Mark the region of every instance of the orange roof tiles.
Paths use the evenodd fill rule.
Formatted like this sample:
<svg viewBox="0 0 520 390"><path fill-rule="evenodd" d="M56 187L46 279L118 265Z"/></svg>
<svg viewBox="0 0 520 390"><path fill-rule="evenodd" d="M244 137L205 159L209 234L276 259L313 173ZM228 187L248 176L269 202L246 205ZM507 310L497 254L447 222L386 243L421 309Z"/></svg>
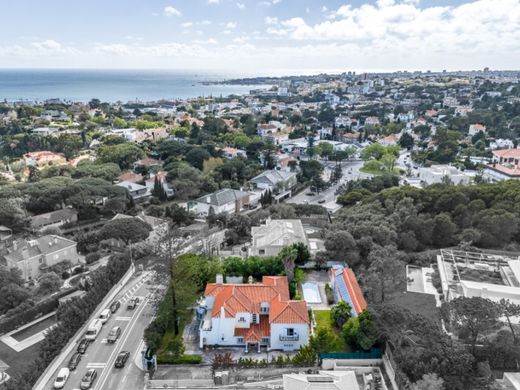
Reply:
<svg viewBox="0 0 520 390"><path fill-rule="evenodd" d="M238 337L243 337L245 342L255 343L257 342L261 342L262 338L270 337L270 324L268 320L265 316L260 316L260 324L251 324L249 328L235 328L234 335Z"/></svg>
<svg viewBox="0 0 520 390"><path fill-rule="evenodd" d="M288 282L286 276L267 276L263 278L263 283L249 284L222 284L212 283L207 285L205 291L204 295L215 297L212 313L213 318L219 316L223 309L225 317L235 317L237 313L241 312L254 313L261 313L261 303L269 303L270 307L269 314L269 322L282 323L309 323L309 318L305 301L293 301L289 300Z"/></svg>
<svg viewBox="0 0 520 390"><path fill-rule="evenodd" d="M496 156L504 158L520 158L520 149L504 149L500 150L496 150L492 153Z"/></svg>
<svg viewBox="0 0 520 390"><path fill-rule="evenodd" d="M366 309L367 305L360 288L353 271L349 268L344 268L342 275L346 285L356 313L358 314L362 311Z"/></svg>

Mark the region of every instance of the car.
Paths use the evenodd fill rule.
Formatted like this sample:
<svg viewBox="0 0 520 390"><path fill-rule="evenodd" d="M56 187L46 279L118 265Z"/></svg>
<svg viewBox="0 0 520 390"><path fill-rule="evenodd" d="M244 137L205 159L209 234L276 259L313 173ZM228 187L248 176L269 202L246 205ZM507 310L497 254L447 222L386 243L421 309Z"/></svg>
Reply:
<svg viewBox="0 0 520 390"><path fill-rule="evenodd" d="M323 204L327 201L324 199L322 199L318 201L319 204Z"/></svg>
<svg viewBox="0 0 520 390"><path fill-rule="evenodd" d="M126 351L121 351L117 356L115 362L115 366L116 368L120 368L124 367L130 355L130 352Z"/></svg>
<svg viewBox="0 0 520 390"><path fill-rule="evenodd" d="M72 371L76 369L78 365L81 360L82 356L82 354L78 352L77 352L75 353L74 353L69 361L68 368Z"/></svg>
<svg viewBox="0 0 520 390"><path fill-rule="evenodd" d="M110 306L110 309L111 313L115 313L119 308L121 305L122 304L118 301L113 302Z"/></svg>
<svg viewBox="0 0 520 390"><path fill-rule="evenodd" d="M77 352L81 354L85 354L86 351L90 343L90 340L83 338L80 342L77 349Z"/></svg>
<svg viewBox="0 0 520 390"><path fill-rule="evenodd" d="M107 340L108 343L115 343L119 337L121 333L121 328L118 326L114 326L109 333Z"/></svg>
<svg viewBox="0 0 520 390"><path fill-rule="evenodd" d="M110 317L111 311L108 309L104 309L100 314L99 318L101 322L103 325L107 322Z"/></svg>
<svg viewBox="0 0 520 390"><path fill-rule="evenodd" d="M97 377L97 371L94 369L89 369L82 379L80 385L80 389L84 390L89 389L91 388L94 382Z"/></svg>
<svg viewBox="0 0 520 390"><path fill-rule="evenodd" d="M310 193L306 193L306 196L313 196L317 195L313 192L308 192Z"/></svg>
<svg viewBox="0 0 520 390"><path fill-rule="evenodd" d="M135 308L139 302L139 298L135 297L137 298L131 298L127 305L127 309L130 310L136 309Z"/></svg>
<svg viewBox="0 0 520 390"><path fill-rule="evenodd" d="M65 385L69 377L70 373L69 368L64 368L60 369L54 383L54 388L57 389L62 389Z"/></svg>

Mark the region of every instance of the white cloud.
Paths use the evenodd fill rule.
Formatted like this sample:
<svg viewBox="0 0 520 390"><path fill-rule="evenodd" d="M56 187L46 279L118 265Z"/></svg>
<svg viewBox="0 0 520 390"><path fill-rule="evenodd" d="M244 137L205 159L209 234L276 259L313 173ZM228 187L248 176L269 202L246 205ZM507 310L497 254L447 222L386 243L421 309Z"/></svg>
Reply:
<svg viewBox="0 0 520 390"><path fill-rule="evenodd" d="M193 22L183 22L185 23L181 23L181 27L186 28L192 27L193 26Z"/></svg>
<svg viewBox="0 0 520 390"><path fill-rule="evenodd" d="M242 37L237 37L232 40L233 43L243 44L249 41L250 39L250 37L246 36L240 36Z"/></svg>
<svg viewBox="0 0 520 390"><path fill-rule="evenodd" d="M265 23L269 25L274 25L278 24L278 18L276 17L272 17L266 16L264 19Z"/></svg>
<svg viewBox="0 0 520 390"><path fill-rule="evenodd" d="M46 41L37 42L33 42L32 45L33 46L39 50L58 51L62 49L62 45L58 42L54 40L44 40Z"/></svg>
<svg viewBox="0 0 520 390"><path fill-rule="evenodd" d="M210 4L219 4L220 2L220 0L207 0L207 3Z"/></svg>
<svg viewBox="0 0 520 390"><path fill-rule="evenodd" d="M174 7L172 6L166 6L164 9L164 15L169 17L174 16L180 16L181 14L181 12Z"/></svg>
<svg viewBox="0 0 520 390"><path fill-rule="evenodd" d="M238 2L237 1L236 6L241 10L245 9L246 6L245 3L242 3Z"/></svg>
<svg viewBox="0 0 520 390"><path fill-rule="evenodd" d="M237 27L237 23L235 22L229 22L225 24L225 29L230 30L232 30L236 28Z"/></svg>

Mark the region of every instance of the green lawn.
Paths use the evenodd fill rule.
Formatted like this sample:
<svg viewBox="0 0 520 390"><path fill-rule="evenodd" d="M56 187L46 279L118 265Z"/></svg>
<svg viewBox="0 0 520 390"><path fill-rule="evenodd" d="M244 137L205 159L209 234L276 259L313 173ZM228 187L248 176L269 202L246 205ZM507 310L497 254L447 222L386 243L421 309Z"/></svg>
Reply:
<svg viewBox="0 0 520 390"><path fill-rule="evenodd" d="M333 326L331 321L330 314L330 310L314 310L314 315L316 322L316 330L324 328L325 329L329 329L337 338L340 346L339 351L335 351L333 352L345 351L343 352L351 351L350 346L346 345L342 336L340 330Z"/></svg>

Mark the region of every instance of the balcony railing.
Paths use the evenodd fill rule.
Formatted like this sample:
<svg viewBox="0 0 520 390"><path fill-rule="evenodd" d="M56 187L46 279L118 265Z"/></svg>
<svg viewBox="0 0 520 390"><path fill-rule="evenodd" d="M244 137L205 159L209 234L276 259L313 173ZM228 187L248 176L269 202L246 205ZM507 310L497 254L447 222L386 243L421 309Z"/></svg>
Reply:
<svg viewBox="0 0 520 390"><path fill-rule="evenodd" d="M297 334L295 334L291 336L287 335L280 335L279 338L280 341L298 341L299 339L299 335Z"/></svg>

